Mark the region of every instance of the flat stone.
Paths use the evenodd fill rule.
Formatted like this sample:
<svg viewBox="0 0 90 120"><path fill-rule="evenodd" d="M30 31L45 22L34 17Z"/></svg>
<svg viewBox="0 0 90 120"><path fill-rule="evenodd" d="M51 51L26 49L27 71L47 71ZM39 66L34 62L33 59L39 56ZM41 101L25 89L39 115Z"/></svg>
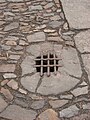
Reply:
<svg viewBox="0 0 90 120"><path fill-rule="evenodd" d="M37 10L35 11L39 10L42 10L43 9L41 5L34 5L36 6L33 5L29 7L29 10L32 11Z"/></svg>
<svg viewBox="0 0 90 120"><path fill-rule="evenodd" d="M89 109L90 111L90 103L89 103L82 105L83 109Z"/></svg>
<svg viewBox="0 0 90 120"><path fill-rule="evenodd" d="M30 43L33 42L38 42L45 41L45 33L43 32L37 32L35 33L34 33L30 35L27 36L27 38Z"/></svg>
<svg viewBox="0 0 90 120"><path fill-rule="evenodd" d="M62 25L63 25L64 22L62 21L51 21L53 22L49 22L49 26L53 28L58 28Z"/></svg>
<svg viewBox="0 0 90 120"><path fill-rule="evenodd" d="M43 80L42 78L42 83L41 84L37 90L37 93L39 93L43 95L47 95L54 94L54 95L62 93L66 91L68 91L72 88L76 86L75 85L79 82L79 80L71 77L67 74L63 72L61 73L57 73L57 75L56 76L52 74L51 75L50 77L44 76Z"/></svg>
<svg viewBox="0 0 90 120"><path fill-rule="evenodd" d="M0 67L0 72L14 72L15 70L15 64L1 64Z"/></svg>
<svg viewBox="0 0 90 120"><path fill-rule="evenodd" d="M0 92L5 96L8 100L9 101L13 100L13 96L9 90L2 87Z"/></svg>
<svg viewBox="0 0 90 120"><path fill-rule="evenodd" d="M69 94L65 95L60 95L60 98L63 99L72 99L73 97L73 95L72 94Z"/></svg>
<svg viewBox="0 0 90 120"><path fill-rule="evenodd" d="M18 83L14 80L13 79L11 80L7 83L8 86L15 90L19 89L18 88Z"/></svg>
<svg viewBox="0 0 90 120"><path fill-rule="evenodd" d="M35 63L34 58L33 56L26 56L26 57L21 64L22 71L22 75L23 75L35 72L37 70L33 67Z"/></svg>
<svg viewBox="0 0 90 120"><path fill-rule="evenodd" d="M48 37L47 39L48 41L52 41L55 42L53 41L58 42L62 42L64 40L62 38L57 36L58 37Z"/></svg>
<svg viewBox="0 0 90 120"><path fill-rule="evenodd" d="M36 109L38 109L43 108L43 107L45 103L45 101L43 100L37 100L39 101L35 101L31 104L31 108Z"/></svg>
<svg viewBox="0 0 90 120"><path fill-rule="evenodd" d="M90 30L86 31L84 31L77 34L74 38L75 40L76 46L81 53L86 52L90 52Z"/></svg>
<svg viewBox="0 0 90 120"><path fill-rule="evenodd" d="M84 63L84 67L88 75L89 80L90 82L90 54L85 54L81 56L83 57L82 58Z"/></svg>
<svg viewBox="0 0 90 120"><path fill-rule="evenodd" d="M62 50L60 58L63 60L61 60L63 64L63 66L61 67L59 67L59 71L65 70L63 71L65 71L70 75L76 76L77 77L81 77L82 73L80 64L79 59L77 53L75 49L71 47L64 47ZM58 49L60 49L59 46L61 45L57 45L57 47L56 45L54 49L56 49L56 53L58 56L58 54L60 50Z"/></svg>
<svg viewBox="0 0 90 120"><path fill-rule="evenodd" d="M35 56L40 56L40 50L41 52L40 45L38 44L34 44L36 45L31 45L27 47L26 51L29 53L30 53Z"/></svg>
<svg viewBox="0 0 90 120"><path fill-rule="evenodd" d="M1 113L0 116L8 119L17 120L34 120L37 114L36 112L32 110L28 110L24 108L20 108L22 107L15 105L11 105L7 107L6 110Z"/></svg>
<svg viewBox="0 0 90 120"><path fill-rule="evenodd" d="M35 92L37 86L40 79L40 75L37 73L33 74L35 75L23 77L21 79L21 83L25 89L26 89L31 92Z"/></svg>
<svg viewBox="0 0 90 120"><path fill-rule="evenodd" d="M2 76L6 79L7 78L16 78L17 76L13 73L6 73Z"/></svg>
<svg viewBox="0 0 90 120"><path fill-rule="evenodd" d="M26 95L27 93L27 91L23 89L19 88L18 92L19 91L21 93Z"/></svg>
<svg viewBox="0 0 90 120"><path fill-rule="evenodd" d="M19 27L19 23L17 22L14 22L10 23L10 24L5 26L4 31L7 31L15 29Z"/></svg>
<svg viewBox="0 0 90 120"><path fill-rule="evenodd" d="M69 100L50 100L49 103L52 107L53 108L57 108L61 107L69 102L67 101Z"/></svg>
<svg viewBox="0 0 90 120"><path fill-rule="evenodd" d="M53 6L54 4L51 2L47 4L43 7L46 9L47 9Z"/></svg>
<svg viewBox="0 0 90 120"><path fill-rule="evenodd" d="M90 10L90 6L89 8L90 1L88 0L81 0L83 1L79 0L74 0L76 1L72 0L61 0L62 4L66 19L67 19L70 27L71 28L79 29L90 28L90 11L89 13Z"/></svg>
<svg viewBox="0 0 90 120"><path fill-rule="evenodd" d="M69 118L74 116L77 115L79 110L76 106L77 105L73 105L69 107L60 111L59 114L60 112L60 117L64 117Z"/></svg>
<svg viewBox="0 0 90 120"><path fill-rule="evenodd" d="M75 97L80 95L87 94L88 94L88 86L80 88L77 88L70 92L75 96Z"/></svg>
<svg viewBox="0 0 90 120"><path fill-rule="evenodd" d="M8 105L2 97L0 95L0 112L2 112Z"/></svg>
<svg viewBox="0 0 90 120"><path fill-rule="evenodd" d="M58 117L58 115L55 111L51 109L48 109L46 110L40 114L36 120L60 120Z"/></svg>
<svg viewBox="0 0 90 120"><path fill-rule="evenodd" d="M23 0L8 0L6 1L13 2L23 2Z"/></svg>
<svg viewBox="0 0 90 120"><path fill-rule="evenodd" d="M72 120L89 120L90 118L90 112L87 113L89 114L82 114L78 116L76 116L72 118L69 119Z"/></svg>

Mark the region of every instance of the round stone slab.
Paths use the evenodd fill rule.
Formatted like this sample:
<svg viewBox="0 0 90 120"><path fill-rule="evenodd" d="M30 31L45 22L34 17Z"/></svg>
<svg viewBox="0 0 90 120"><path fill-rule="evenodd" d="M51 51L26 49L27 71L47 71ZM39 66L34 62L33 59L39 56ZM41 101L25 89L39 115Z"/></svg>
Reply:
<svg viewBox="0 0 90 120"><path fill-rule="evenodd" d="M39 93L43 95L52 95L52 94L56 95L62 93L66 91L68 91L74 87L75 87L75 84L76 86L78 82L79 84L79 80L75 78L73 78L67 74L63 71L62 73L57 73L57 75L51 74L51 76L50 77L44 76L43 80L42 78L42 83L41 84L37 90L37 93Z"/></svg>

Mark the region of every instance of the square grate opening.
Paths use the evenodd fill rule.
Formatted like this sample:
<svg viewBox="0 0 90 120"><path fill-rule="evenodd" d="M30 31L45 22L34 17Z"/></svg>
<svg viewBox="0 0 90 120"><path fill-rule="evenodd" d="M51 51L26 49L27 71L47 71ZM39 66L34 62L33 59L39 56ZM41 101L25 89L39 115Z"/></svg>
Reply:
<svg viewBox="0 0 90 120"><path fill-rule="evenodd" d="M35 59L36 65L35 65L37 72L40 72L40 76L43 76L44 73L47 73L47 76L50 76L50 73L53 72L56 74L57 70L58 72L58 68L60 65L59 66L58 61L61 59L57 58L57 57L55 53L53 54L49 53L46 55L42 55L41 53L41 56L39 56Z"/></svg>

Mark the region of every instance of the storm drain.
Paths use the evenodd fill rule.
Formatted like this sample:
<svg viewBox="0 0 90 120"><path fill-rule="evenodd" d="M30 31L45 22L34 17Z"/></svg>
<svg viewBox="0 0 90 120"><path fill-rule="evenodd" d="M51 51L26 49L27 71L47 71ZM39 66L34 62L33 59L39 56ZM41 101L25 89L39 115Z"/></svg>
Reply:
<svg viewBox="0 0 90 120"><path fill-rule="evenodd" d="M58 67L60 67L60 64L59 66L58 61L61 59L57 58L57 57L55 53L51 54L52 53L49 53L46 55L41 54L41 56L39 56L35 59L36 65L35 65L37 72L40 72L40 76L43 76L45 72L46 74L47 72L47 76L50 76L51 71L52 72L56 75L57 71L58 71Z"/></svg>

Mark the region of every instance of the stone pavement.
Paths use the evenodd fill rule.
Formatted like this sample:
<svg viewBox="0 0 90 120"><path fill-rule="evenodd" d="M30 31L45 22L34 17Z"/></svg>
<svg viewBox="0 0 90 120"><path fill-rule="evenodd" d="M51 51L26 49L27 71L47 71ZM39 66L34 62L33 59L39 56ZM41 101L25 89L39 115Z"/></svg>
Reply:
<svg viewBox="0 0 90 120"><path fill-rule="evenodd" d="M90 15L89 0L53 0L0 0L0 120L90 120L90 59Z"/></svg>

